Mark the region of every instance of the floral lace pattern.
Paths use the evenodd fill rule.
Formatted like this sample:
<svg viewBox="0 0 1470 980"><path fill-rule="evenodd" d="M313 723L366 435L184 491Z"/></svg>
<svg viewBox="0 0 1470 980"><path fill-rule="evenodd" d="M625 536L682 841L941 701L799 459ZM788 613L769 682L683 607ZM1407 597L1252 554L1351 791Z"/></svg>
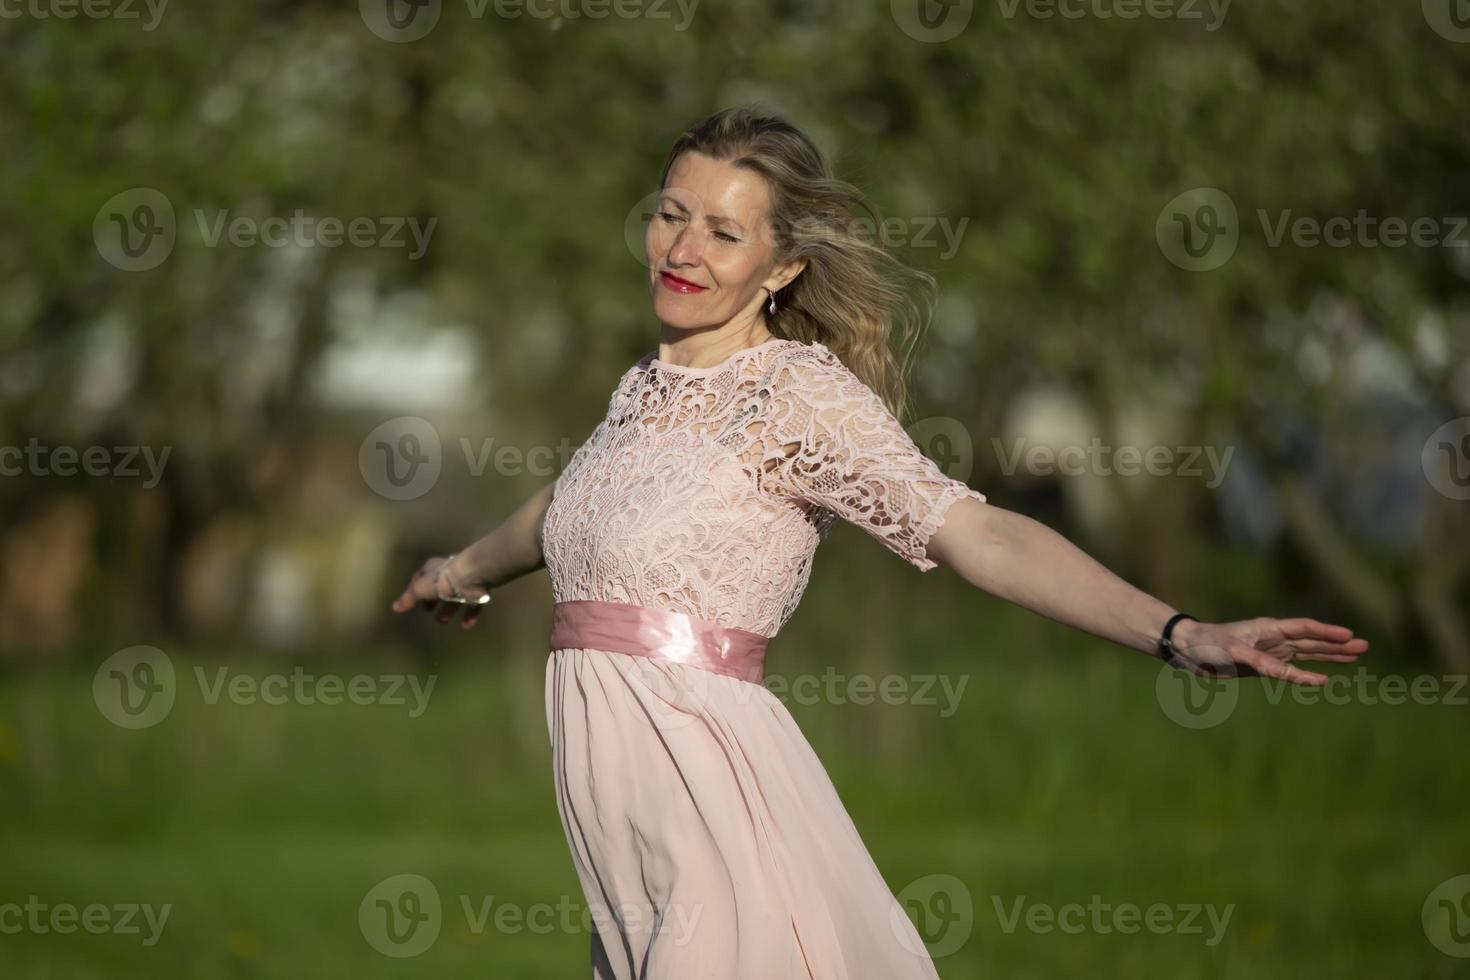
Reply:
<svg viewBox="0 0 1470 980"><path fill-rule="evenodd" d="M709 369L667 365L649 353L624 373L612 395L606 415L559 476L543 528L543 550L556 602L591 598L673 610L722 625L774 637L794 612L809 579L815 551L837 518L853 523L923 572L937 566L924 552L950 506L964 496L985 503L986 496L949 477L918 448L876 393L822 345L777 339L740 351Z"/></svg>

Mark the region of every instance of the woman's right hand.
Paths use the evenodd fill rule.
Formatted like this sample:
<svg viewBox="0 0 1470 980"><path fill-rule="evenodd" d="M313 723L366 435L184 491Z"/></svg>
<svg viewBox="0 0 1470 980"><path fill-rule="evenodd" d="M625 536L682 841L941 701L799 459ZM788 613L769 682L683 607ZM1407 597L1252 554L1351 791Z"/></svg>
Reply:
<svg viewBox="0 0 1470 980"><path fill-rule="evenodd" d="M400 613L408 612L418 605L427 612L435 613L436 622L449 623L462 608L465 612L461 625L466 629L473 627L488 604L463 603L443 600L439 597L459 593L469 599L477 599L489 593L481 584L472 583L462 576L457 567L463 559L456 554L449 559L442 557L431 557L413 573L405 590L392 604L393 611Z"/></svg>

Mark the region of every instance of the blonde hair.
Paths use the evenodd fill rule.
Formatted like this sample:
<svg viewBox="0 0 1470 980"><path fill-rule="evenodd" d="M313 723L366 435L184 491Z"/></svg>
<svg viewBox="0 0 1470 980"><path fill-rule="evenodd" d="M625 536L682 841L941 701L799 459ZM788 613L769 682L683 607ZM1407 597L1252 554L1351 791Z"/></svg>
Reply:
<svg viewBox="0 0 1470 980"><path fill-rule="evenodd" d="M751 105L723 109L694 124L674 141L659 181L662 189L678 156L690 150L764 176L771 199L771 219L777 263L805 258L807 267L776 294L777 313L773 315L762 307L768 330L777 337L825 345L878 395L896 417L902 418L908 401L907 371L932 309L937 285L932 275L909 267L889 253L875 236L883 221L860 189L835 177L823 154L805 134L782 117ZM889 345L897 340L898 357Z"/></svg>

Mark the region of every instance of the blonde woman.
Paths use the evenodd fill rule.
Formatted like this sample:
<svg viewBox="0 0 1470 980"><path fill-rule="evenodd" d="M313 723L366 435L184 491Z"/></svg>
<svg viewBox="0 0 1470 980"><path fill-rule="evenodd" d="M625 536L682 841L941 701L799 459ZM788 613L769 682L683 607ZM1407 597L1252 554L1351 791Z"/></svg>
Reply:
<svg viewBox="0 0 1470 980"><path fill-rule="evenodd" d="M1265 675L1310 685L1327 679L1287 664L1291 658L1351 662L1368 646L1348 629L1304 619L1200 623L1126 584L1043 524L997 507L925 458L898 421L905 388L892 348L910 349L923 323L911 288L932 289L933 279L902 266L871 239L873 211L853 187L836 179L811 139L778 117L739 107L714 114L680 135L668 156L645 244L659 346L621 374L605 417L560 475L493 532L452 557L428 559L393 606L401 613L423 604L441 621L474 625L491 588L546 565L555 597L545 696L559 812L593 921L592 964L596 980L935 978L931 957L872 860L821 764L781 701L762 685L764 649L793 613L808 580L814 553L837 517L853 523L922 571L944 563L973 585L1040 614L1200 674Z"/></svg>

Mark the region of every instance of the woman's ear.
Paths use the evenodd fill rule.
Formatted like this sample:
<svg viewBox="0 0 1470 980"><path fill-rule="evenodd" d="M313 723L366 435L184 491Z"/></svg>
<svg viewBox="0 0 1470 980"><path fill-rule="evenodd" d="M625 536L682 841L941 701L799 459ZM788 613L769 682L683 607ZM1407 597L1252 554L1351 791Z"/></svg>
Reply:
<svg viewBox="0 0 1470 980"><path fill-rule="evenodd" d="M801 258L778 266L773 270L772 277L767 282L767 286L774 292L778 291L796 279L807 266L807 259ZM776 285L771 286L773 280Z"/></svg>

